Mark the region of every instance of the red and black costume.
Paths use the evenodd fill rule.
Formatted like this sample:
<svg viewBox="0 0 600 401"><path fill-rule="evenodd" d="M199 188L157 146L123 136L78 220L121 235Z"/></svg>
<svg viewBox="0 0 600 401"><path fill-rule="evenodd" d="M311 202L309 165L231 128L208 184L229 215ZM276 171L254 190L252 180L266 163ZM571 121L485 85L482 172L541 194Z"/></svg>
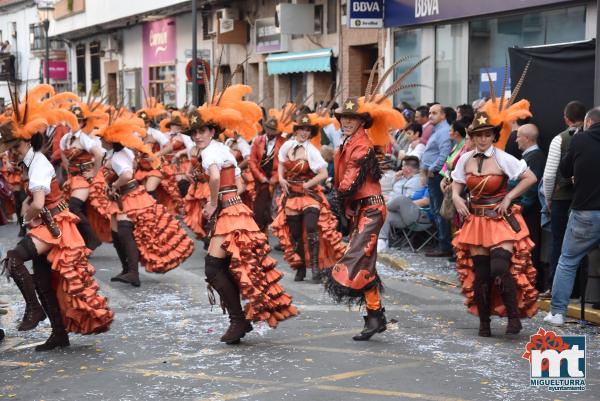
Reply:
<svg viewBox="0 0 600 401"><path fill-rule="evenodd" d="M281 132L277 132L277 120L271 119L265 123L265 128L275 133L270 139L268 134L264 134L256 137L252 142L249 160L249 167L254 179L256 191L256 197L254 201L254 218L261 231L265 231L273 220L272 211L272 198L278 182L278 167L279 161L277 156L282 145L287 140L281 136Z"/></svg>

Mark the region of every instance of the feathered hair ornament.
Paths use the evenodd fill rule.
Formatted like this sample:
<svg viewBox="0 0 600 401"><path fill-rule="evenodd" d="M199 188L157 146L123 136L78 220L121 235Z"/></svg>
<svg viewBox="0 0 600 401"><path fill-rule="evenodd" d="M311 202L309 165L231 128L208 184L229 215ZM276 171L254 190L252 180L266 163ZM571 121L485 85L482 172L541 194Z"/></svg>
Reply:
<svg viewBox="0 0 600 401"><path fill-rule="evenodd" d="M375 74L383 62L383 58L378 59L371 70L364 96L354 99L349 99L343 103L340 111L335 114L338 119L345 115L357 116L365 120L365 127L370 138L375 146L386 146L390 141L389 130L393 128L400 129L405 128L406 122L402 113L393 108L393 104L390 97L400 90L424 86L417 83L407 83L406 79L422 64L427 60L429 56L421 59L409 67L386 89L380 94L386 80L400 64L409 60L414 56L407 56L400 59L393 64L375 81Z"/></svg>
<svg viewBox="0 0 600 401"><path fill-rule="evenodd" d="M512 124L519 119L527 118L533 116L529 109L530 105L529 101L525 99L515 102L531 64L531 58L527 63L509 99L505 99L506 88L508 77L508 64L505 64L505 72L501 95L500 99L497 98L494 88L494 84L488 72L488 79L490 87L490 99L484 104L480 110L482 112L486 112L489 117L489 123L494 126L501 127L498 140L495 146L501 149L504 149L511 131Z"/></svg>

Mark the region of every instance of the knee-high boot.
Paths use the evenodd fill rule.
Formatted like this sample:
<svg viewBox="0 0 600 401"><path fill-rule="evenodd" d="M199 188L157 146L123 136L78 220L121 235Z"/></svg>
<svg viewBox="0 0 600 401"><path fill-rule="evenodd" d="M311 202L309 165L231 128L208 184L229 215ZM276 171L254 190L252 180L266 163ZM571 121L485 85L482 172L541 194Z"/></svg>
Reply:
<svg viewBox="0 0 600 401"><path fill-rule="evenodd" d="M44 344L39 345L34 349L37 351L44 351L51 350L57 347L64 347L70 345L68 334L65 328L62 316L56 295L51 285L51 267L45 256L41 255L33 259L34 279L37 292L50 321L52 330L51 334Z"/></svg>
<svg viewBox="0 0 600 401"><path fill-rule="evenodd" d="M34 280L23 263L26 261L31 260L37 257L37 251L30 237L24 237L15 248L7 252L7 257L4 261L4 267L8 274L14 281L21 292L26 303L25 313L21 322L18 327L18 331L26 331L35 328L39 322L45 319L46 315L36 296Z"/></svg>
<svg viewBox="0 0 600 401"><path fill-rule="evenodd" d="M472 257L475 275L474 288L474 299L477 306L480 321L479 336L486 337L491 337L490 318L490 255L477 255Z"/></svg>
<svg viewBox="0 0 600 401"><path fill-rule="evenodd" d="M140 287L139 272L139 251L133 234L134 226L133 222L129 221L118 221L118 233L119 241L126 256L127 273L114 277L115 281L124 282L136 287Z"/></svg>
<svg viewBox="0 0 600 401"><path fill-rule="evenodd" d="M295 253L299 256L302 262L301 266L297 268L295 277L293 281L303 281L306 275L306 268L305 253L303 237L303 225L302 227L303 215L287 215L286 219L289 229L294 245L294 249Z"/></svg>
<svg viewBox="0 0 600 401"><path fill-rule="evenodd" d="M113 281L118 281L117 277L125 274L128 272L127 255L126 251L120 239L118 232L112 231L111 230L113 245L116 251L122 266L122 271L116 276L111 278L110 281L115 282Z"/></svg>
<svg viewBox="0 0 600 401"><path fill-rule="evenodd" d="M77 228L84 240L87 248L94 250L101 245L101 243L88 220L84 212L84 208L85 202L72 196L69 200L69 210L74 214L78 216L80 220L77 224Z"/></svg>
<svg viewBox="0 0 600 401"><path fill-rule="evenodd" d="M189 189L190 183L188 180L184 179L178 181L177 184L180 194L182 198L185 198Z"/></svg>
<svg viewBox="0 0 600 401"><path fill-rule="evenodd" d="M23 238L26 234L26 229L23 225L22 206L23 202L26 198L26 194L24 190L19 190L14 193L15 203L15 212L17 216L17 221L19 225L19 231L18 236Z"/></svg>
<svg viewBox="0 0 600 401"><path fill-rule="evenodd" d="M219 258L208 255L205 258L205 268L206 280L209 285L209 292L211 287L216 290L220 297L222 306L226 309L229 315L230 325L225 333L219 341L229 344L236 344L240 342L240 339L244 337L246 333L252 330L252 325L246 319L241 305L239 289L228 271L229 267L229 259Z"/></svg>
<svg viewBox="0 0 600 401"><path fill-rule="evenodd" d="M305 228L306 226L307 236L307 240L309 255L309 264L311 271L311 278L313 282L318 283L321 275L319 264L320 242L318 228L318 222L320 210L315 208L309 208L304 211L303 218Z"/></svg>
<svg viewBox="0 0 600 401"><path fill-rule="evenodd" d="M510 271L512 253L502 248L498 248L490 250L490 256L491 274L500 290L503 302L507 311L508 321L506 330L506 334L517 334L521 331L522 327L519 316L517 301L517 287Z"/></svg>

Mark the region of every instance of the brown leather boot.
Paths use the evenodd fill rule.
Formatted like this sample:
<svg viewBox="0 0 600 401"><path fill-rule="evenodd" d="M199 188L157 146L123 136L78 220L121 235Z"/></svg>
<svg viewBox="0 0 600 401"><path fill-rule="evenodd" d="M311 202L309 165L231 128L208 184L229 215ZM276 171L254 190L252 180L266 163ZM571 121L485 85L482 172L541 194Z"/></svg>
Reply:
<svg viewBox="0 0 600 401"><path fill-rule="evenodd" d="M135 287L139 287L141 284L139 278L139 251L137 247L133 233L134 226L131 221L118 221L118 233L119 239L125 253L127 261L127 273L114 277L115 281L117 281L130 284Z"/></svg>
<svg viewBox="0 0 600 401"><path fill-rule="evenodd" d="M46 318L46 315L36 296L34 281L24 264L25 260L30 260L38 256L35 246L30 238L27 237L22 240L19 243L14 249L7 252L7 257L4 262L4 268L20 290L26 303L25 313L21 322L18 327L18 331L26 331L34 329L38 324Z"/></svg>
<svg viewBox="0 0 600 401"><path fill-rule="evenodd" d="M243 337L252 330L252 325L246 319L241 304L239 290L228 271L229 265L229 259L217 258L207 254L205 261L205 268L206 280L212 288L216 290L221 298L221 302L229 314L230 325L226 331L219 340L228 344L238 344Z"/></svg>
<svg viewBox="0 0 600 401"><path fill-rule="evenodd" d="M65 328L56 295L51 285L51 268L45 257L39 257L34 259L33 265L34 269L34 279L37 292L50 321L52 330L51 334L44 344L39 345L35 347L35 351L46 351L51 350L57 347L65 347L70 345L68 334Z"/></svg>
<svg viewBox="0 0 600 401"><path fill-rule="evenodd" d="M490 260L492 276L495 277L495 282L500 291L501 297L507 312L508 322L506 330L506 334L517 334L521 331L522 327L519 316L519 312L517 304L517 290L515 282L510 271L512 253L502 248L498 248L490 250Z"/></svg>
<svg viewBox="0 0 600 401"><path fill-rule="evenodd" d="M320 242L319 233L315 232L307 235L307 239L309 250L310 263L309 263L311 271L311 278L314 283L319 283L321 278L321 274L319 266L319 262Z"/></svg>
<svg viewBox="0 0 600 401"><path fill-rule="evenodd" d="M490 305L489 301L490 295L490 288L489 284L490 278L490 257L487 255L477 255L472 257L475 275L474 288L474 300L477 306L480 322L478 335L484 337L491 337L490 316Z"/></svg>

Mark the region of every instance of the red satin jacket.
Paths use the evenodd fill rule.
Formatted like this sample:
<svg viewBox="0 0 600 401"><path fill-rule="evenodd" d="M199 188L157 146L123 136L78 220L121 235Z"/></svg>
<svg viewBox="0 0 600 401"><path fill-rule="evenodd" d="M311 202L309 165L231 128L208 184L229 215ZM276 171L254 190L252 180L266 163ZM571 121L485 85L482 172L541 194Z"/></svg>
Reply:
<svg viewBox="0 0 600 401"><path fill-rule="evenodd" d="M274 178L274 182L278 182L278 168L279 162L278 158L279 150L286 139L280 135L276 137L276 140L273 152L274 157L273 166L271 177L266 177L264 170L261 166L261 162L266 150L267 134L259 135L252 141L251 150L248 162L251 171L257 183L261 183L265 178L269 179Z"/></svg>

